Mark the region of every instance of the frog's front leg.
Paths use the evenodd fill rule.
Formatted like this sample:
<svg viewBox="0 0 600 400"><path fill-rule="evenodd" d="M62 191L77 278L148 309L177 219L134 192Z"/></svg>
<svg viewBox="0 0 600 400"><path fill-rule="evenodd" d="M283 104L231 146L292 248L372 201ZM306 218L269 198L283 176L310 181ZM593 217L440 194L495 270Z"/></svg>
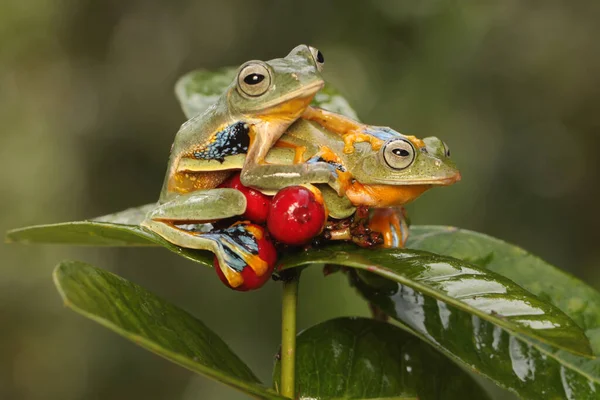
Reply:
<svg viewBox="0 0 600 400"><path fill-rule="evenodd" d="M180 195L171 200L157 205L146 217L146 221L167 221L171 223L177 223L181 224L213 221L240 215L244 213L247 205L245 196L239 190L228 188L214 188L216 189L200 190Z"/></svg>
<svg viewBox="0 0 600 400"><path fill-rule="evenodd" d="M267 164L265 159L268 152L281 135L277 135L273 134L273 128L269 129L265 126L254 125L253 139L247 153L246 159L240 175L240 179L245 186L249 186L264 190L278 190L288 186L315 183L329 183L334 184L337 179L337 174L335 168L324 162L319 162L308 164L295 164L289 165Z"/></svg>

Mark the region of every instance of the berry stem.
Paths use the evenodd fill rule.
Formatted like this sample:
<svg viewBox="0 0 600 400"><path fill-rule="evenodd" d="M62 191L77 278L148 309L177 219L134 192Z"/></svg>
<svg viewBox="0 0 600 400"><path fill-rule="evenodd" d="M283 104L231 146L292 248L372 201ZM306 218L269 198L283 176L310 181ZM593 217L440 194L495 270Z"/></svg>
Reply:
<svg viewBox="0 0 600 400"><path fill-rule="evenodd" d="M282 338L281 361L281 394L286 397L291 398L295 398L295 370L296 336L296 316L298 288L300 273L295 271L290 271L289 279L284 280L283 287L282 312Z"/></svg>

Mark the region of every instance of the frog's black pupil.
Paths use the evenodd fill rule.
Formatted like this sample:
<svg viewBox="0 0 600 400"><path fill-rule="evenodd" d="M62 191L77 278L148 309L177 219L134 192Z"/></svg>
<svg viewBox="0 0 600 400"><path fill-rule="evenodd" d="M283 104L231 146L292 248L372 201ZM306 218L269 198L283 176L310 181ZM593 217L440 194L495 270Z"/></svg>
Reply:
<svg viewBox="0 0 600 400"><path fill-rule="evenodd" d="M325 62L323 54L319 51L317 51L317 55L316 58L317 62L321 63L321 64Z"/></svg>
<svg viewBox="0 0 600 400"><path fill-rule="evenodd" d="M244 81L246 84L253 85L257 84L264 80L265 76L261 74L253 73L244 78Z"/></svg>
<svg viewBox="0 0 600 400"><path fill-rule="evenodd" d="M392 153L398 156L405 157L409 156L410 155L408 151L404 149L394 149L393 148Z"/></svg>
<svg viewBox="0 0 600 400"><path fill-rule="evenodd" d="M446 154L447 157L450 157L450 151L451 150L447 149Z"/></svg>

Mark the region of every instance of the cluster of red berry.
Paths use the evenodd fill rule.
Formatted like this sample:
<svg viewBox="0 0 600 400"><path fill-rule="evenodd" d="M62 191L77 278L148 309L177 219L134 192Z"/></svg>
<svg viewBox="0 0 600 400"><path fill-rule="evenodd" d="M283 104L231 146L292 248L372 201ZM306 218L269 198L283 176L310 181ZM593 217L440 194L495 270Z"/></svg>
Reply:
<svg viewBox="0 0 600 400"><path fill-rule="evenodd" d="M254 189L244 186L241 182L238 173L220 185L220 187L236 189L243 193L247 202L246 212L240 217L251 222L252 229L258 232L258 257L268 264L268 271L259 277L248 265L242 272L244 283L233 289L241 291L255 290L265 284L271 276L277 260L277 252L273 241L292 246L301 246L307 244L322 231L327 220L327 214L322 200L319 195L302 186L293 186L282 189L274 196L268 196ZM226 285L231 287L222 272L216 256L213 263L220 280Z"/></svg>

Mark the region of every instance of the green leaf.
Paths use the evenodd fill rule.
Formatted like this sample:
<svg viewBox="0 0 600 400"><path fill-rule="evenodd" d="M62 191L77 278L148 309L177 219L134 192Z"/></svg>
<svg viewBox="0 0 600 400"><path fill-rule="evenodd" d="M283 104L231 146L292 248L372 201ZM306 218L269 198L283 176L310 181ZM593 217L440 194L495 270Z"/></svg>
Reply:
<svg viewBox="0 0 600 400"><path fill-rule="evenodd" d="M203 112L217 100L227 89L234 80L238 69L235 67L225 67L213 71L203 70L196 70L188 73L179 79L175 87L175 93L187 118L190 118ZM325 87L317 93L312 103L312 105L356 119L357 115L344 97L334 88L330 84L326 83Z"/></svg>
<svg viewBox="0 0 600 400"><path fill-rule="evenodd" d="M236 67L224 67L212 71L199 69L190 72L181 77L177 82L175 86L175 93L187 118L190 118L203 112L210 106L215 103L220 96L224 93L230 84L234 81L238 68Z"/></svg>
<svg viewBox="0 0 600 400"><path fill-rule="evenodd" d="M87 245L102 246L150 246L158 244L154 235L138 226L130 225L123 225L91 221L78 221L72 222L32 226L9 231L6 238L8 242L19 242L25 244L43 243L56 244Z"/></svg>
<svg viewBox="0 0 600 400"><path fill-rule="evenodd" d="M384 398L429 400L438 399L450 400L466 398L484 400L489 398L473 379L449 360L424 342L392 325L370 319L360 318L339 318L316 325L300 333L297 338L296 357L296 393L300 398L323 399L380 399ZM272 385L276 388L280 381L280 362L276 361Z"/></svg>
<svg viewBox="0 0 600 400"><path fill-rule="evenodd" d="M580 280L516 246L483 234L453 227L435 226L411 226L407 247L423 250L472 262L508 278L542 299L558 307L584 329L590 338L594 353L600 355L600 293Z"/></svg>
<svg viewBox="0 0 600 400"><path fill-rule="evenodd" d="M412 226L407 247L429 251L477 263L489 270L507 277L535 295L559 308L579 325L585 332L590 341L594 355L600 356L600 292L574 277L516 246L483 234L453 227L433 226ZM600 359L591 359L575 355L565 351L553 350L553 357L566 368L559 375L553 371L553 376L558 379L558 375L566 377L561 380L564 392L573 394L570 398L596 398L600 396L591 388L600 389Z"/></svg>
<svg viewBox="0 0 600 400"><path fill-rule="evenodd" d="M27 244L63 244L97 246L161 246L190 260L212 268L212 256L210 252L182 248L174 245L152 232L138 225L143 219L146 213L154 204L150 204L139 207L127 209L121 212L100 217L90 220L31 226L12 230L7 232L6 241Z"/></svg>
<svg viewBox="0 0 600 400"><path fill-rule="evenodd" d="M137 285L113 274L85 263L73 261L67 261L60 264L54 271L55 283L67 306L135 343L169 360L200 374L219 381L258 398L265 399L282 399L279 395L264 387L252 372L219 336L194 317Z"/></svg>
<svg viewBox="0 0 600 400"><path fill-rule="evenodd" d="M542 301L504 277L463 261L420 251L395 249L383 250L358 249L348 245L338 245L303 253L285 258L280 262L287 268L310 264L336 264L353 268L349 274L360 293L409 330L454 359L487 376L499 385L515 391L524 398L538 399L542 394L562 398L568 393L579 393L583 400L600 389L600 385L588 379L578 371L577 366L565 362L557 356L567 351L559 352L547 345L590 355L589 343L582 330L560 310ZM589 359L572 355L584 361Z"/></svg>

